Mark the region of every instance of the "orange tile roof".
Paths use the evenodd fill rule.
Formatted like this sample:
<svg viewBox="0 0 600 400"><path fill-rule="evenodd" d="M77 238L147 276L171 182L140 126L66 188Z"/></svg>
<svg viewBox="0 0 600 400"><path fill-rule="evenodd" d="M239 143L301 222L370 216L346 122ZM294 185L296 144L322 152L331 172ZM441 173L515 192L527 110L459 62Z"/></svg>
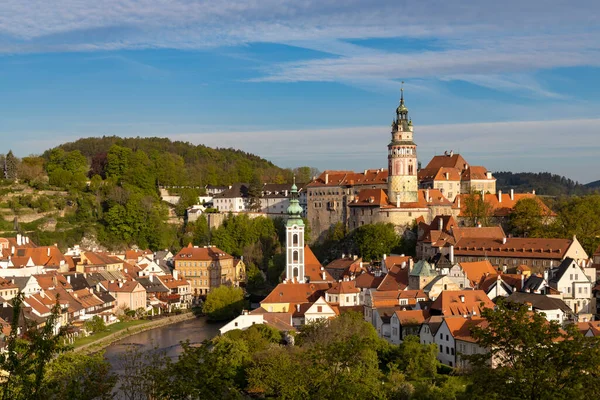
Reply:
<svg viewBox="0 0 600 400"><path fill-rule="evenodd" d="M396 310L395 314L399 321L401 325L405 326L416 325L421 325L429 316L429 311L425 310Z"/></svg>
<svg viewBox="0 0 600 400"><path fill-rule="evenodd" d="M190 244L186 247L182 248L174 257L174 260L209 261L214 261L226 259L233 259L233 256L226 253L218 248L214 246L206 247L195 247Z"/></svg>
<svg viewBox="0 0 600 400"><path fill-rule="evenodd" d="M459 154L453 154L452 156L446 155L437 155L432 158L425 168L426 169L438 169L444 167L456 168L462 170L468 165L465 159Z"/></svg>
<svg viewBox="0 0 600 400"><path fill-rule="evenodd" d="M365 172L343 171L337 171L327 170L321 173L321 175L307 185L309 188L325 186L347 186L362 185L387 184L388 170L381 168L383 169L367 170Z"/></svg>
<svg viewBox="0 0 600 400"><path fill-rule="evenodd" d="M305 245L304 250L304 254L305 274L309 279L310 282L316 282L320 281L333 282L334 280L330 273L325 270L312 251L308 245ZM325 278L323 278L323 274L325 274Z"/></svg>
<svg viewBox="0 0 600 400"><path fill-rule="evenodd" d="M349 201L349 206L353 206L380 207L387 206L389 202L387 194L381 189L364 189L359 192L359 194Z"/></svg>
<svg viewBox="0 0 600 400"><path fill-rule="evenodd" d="M44 290L48 290L52 288L57 288L61 287L67 289L73 289L73 288L64 275L54 272L50 273L33 275L38 283L39 286Z"/></svg>
<svg viewBox="0 0 600 400"><path fill-rule="evenodd" d="M156 277L167 287L170 289L176 289L181 286L186 286L191 284L188 280L182 278L176 279L171 275L157 275Z"/></svg>
<svg viewBox="0 0 600 400"><path fill-rule="evenodd" d="M544 215L552 216L557 215L549 209L541 199L534 194L530 193L514 193L512 200L509 192L500 194L484 194L484 200L491 205L493 212L493 216L498 217L506 217L512 212L517 202L522 199L529 199L529 198L537 200ZM458 208L458 204L460 204L460 211L459 216L466 216L467 203L465 200L469 194L460 194L456 196L453 204L453 208ZM481 194L474 194L479 198Z"/></svg>
<svg viewBox="0 0 600 400"><path fill-rule="evenodd" d="M399 300L400 290L394 291L376 291L371 294L371 303L374 308L387 307L399 306Z"/></svg>
<svg viewBox="0 0 600 400"><path fill-rule="evenodd" d="M481 315L481 311L485 308L493 308L495 305L488 297L484 291L480 290L462 290L460 291L442 291L430 307L432 313L448 316L453 315L472 315L474 311L477 315ZM460 298L464 295L464 301Z"/></svg>
<svg viewBox="0 0 600 400"><path fill-rule="evenodd" d="M409 272L410 268L407 262L403 269L402 264L394 264L388 270L388 272L383 279L377 288L377 291L391 291L404 290L408 285L408 280ZM388 261L386 258L386 266L388 265Z"/></svg>
<svg viewBox="0 0 600 400"><path fill-rule="evenodd" d="M355 281L344 281L340 282L335 282L330 289L328 289L326 293L329 294L338 294L355 293L359 293L360 289L355 286Z"/></svg>
<svg viewBox="0 0 600 400"><path fill-rule="evenodd" d="M441 167L437 172L433 179L437 181L460 181L461 179L461 173L459 169L452 167Z"/></svg>
<svg viewBox="0 0 600 400"><path fill-rule="evenodd" d="M380 284L384 278L384 276L376 276L370 273L366 272L358 276L355 280L355 286L359 288L377 288Z"/></svg>
<svg viewBox="0 0 600 400"><path fill-rule="evenodd" d="M463 171L461 176L462 180L495 180L495 178L487 178L487 172L488 172L487 168L480 166L471 166Z"/></svg>
<svg viewBox="0 0 600 400"><path fill-rule="evenodd" d="M137 289L141 289L145 291L144 287L136 281L126 281L122 282L110 281L104 281L102 286L105 286L109 292L124 292L129 293L133 292Z"/></svg>
<svg viewBox="0 0 600 400"><path fill-rule="evenodd" d="M501 258L508 257L562 259L573 242L572 240L566 239L530 238L507 238L505 244L500 240L489 239L485 238L464 238L456 243L454 250L455 255L460 256L478 256L497 257Z"/></svg>
<svg viewBox="0 0 600 400"><path fill-rule="evenodd" d="M4 249L2 254L6 257L11 256L11 261L15 267L21 267L26 266L30 258L35 266L58 267L67 260L56 246L32 247L25 247L21 246L15 249L15 253L11 255L11 249Z"/></svg>
<svg viewBox="0 0 600 400"><path fill-rule="evenodd" d="M461 262L460 265L470 282L472 287L477 287L480 282L489 275L493 275L494 276L498 274L498 272L487 259L482 261L468 262Z"/></svg>
<svg viewBox="0 0 600 400"><path fill-rule="evenodd" d="M83 265L103 265L122 264L124 261L114 256L106 253L86 251L81 253L81 257Z"/></svg>
<svg viewBox="0 0 600 400"><path fill-rule="evenodd" d="M489 325L486 319L479 317L475 317L465 318L461 316L452 316L444 318L444 321L447 325L449 329L450 333L455 339L475 343L476 341L472 335L472 331L473 327L478 326L483 328Z"/></svg>
<svg viewBox="0 0 600 400"><path fill-rule="evenodd" d="M484 277L482 279L478 285L478 289L488 292L492 285L499 280L503 281L506 284L511 287L515 287L517 290L521 290L523 281L524 275L520 274L507 274L499 273L497 274L491 274Z"/></svg>
<svg viewBox="0 0 600 400"><path fill-rule="evenodd" d="M90 308L96 306L101 306L105 303L88 289L84 288L73 292L72 296L79 301L84 308Z"/></svg>
<svg viewBox="0 0 600 400"><path fill-rule="evenodd" d="M331 286L326 283L280 283L260 304L279 303L303 303L316 301Z"/></svg>

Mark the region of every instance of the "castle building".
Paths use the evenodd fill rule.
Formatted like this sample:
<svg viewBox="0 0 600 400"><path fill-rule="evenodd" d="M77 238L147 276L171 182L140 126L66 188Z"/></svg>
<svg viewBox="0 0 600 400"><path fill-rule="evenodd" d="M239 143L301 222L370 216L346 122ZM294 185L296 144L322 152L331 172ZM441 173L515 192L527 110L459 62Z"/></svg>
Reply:
<svg viewBox="0 0 600 400"><path fill-rule="evenodd" d="M404 102L403 89L402 87L400 104L396 110L396 118L392 123L392 139L388 147L388 196L391 203L408 202L417 202L418 194L417 161L417 156L416 145L413 140L413 130L412 121L408 119L408 110Z"/></svg>

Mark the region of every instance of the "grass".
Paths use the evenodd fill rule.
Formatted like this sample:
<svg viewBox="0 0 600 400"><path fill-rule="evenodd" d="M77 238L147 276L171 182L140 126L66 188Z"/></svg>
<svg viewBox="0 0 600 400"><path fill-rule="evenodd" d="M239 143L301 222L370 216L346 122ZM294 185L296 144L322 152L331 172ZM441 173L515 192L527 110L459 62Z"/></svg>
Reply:
<svg viewBox="0 0 600 400"><path fill-rule="evenodd" d="M83 337L76 339L73 346L76 348L97 341L114 333L133 327L144 324L150 322L149 320L132 320L130 321L118 322L108 326L106 331L93 334L87 337Z"/></svg>

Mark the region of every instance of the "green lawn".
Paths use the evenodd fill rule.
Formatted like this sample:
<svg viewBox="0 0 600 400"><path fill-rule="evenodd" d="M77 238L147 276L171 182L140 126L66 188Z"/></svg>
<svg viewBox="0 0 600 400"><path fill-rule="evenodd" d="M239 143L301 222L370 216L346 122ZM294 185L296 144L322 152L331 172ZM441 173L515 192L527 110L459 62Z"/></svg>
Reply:
<svg viewBox="0 0 600 400"><path fill-rule="evenodd" d="M107 327L106 331L94 334L87 337L83 337L76 339L73 346L76 348L96 341L101 339L116 332L123 330L150 322L149 320L132 320L130 321L122 322L118 322Z"/></svg>

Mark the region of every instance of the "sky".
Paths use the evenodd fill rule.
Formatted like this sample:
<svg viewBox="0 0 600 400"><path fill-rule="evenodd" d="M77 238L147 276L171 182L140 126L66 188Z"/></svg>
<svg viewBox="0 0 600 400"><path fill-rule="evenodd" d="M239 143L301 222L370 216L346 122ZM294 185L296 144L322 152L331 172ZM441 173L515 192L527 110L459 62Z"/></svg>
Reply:
<svg viewBox="0 0 600 400"><path fill-rule="evenodd" d="M83 137L108 135L166 137L214 147L233 147L257 154L283 167L312 166L321 169L363 169L385 167L391 122L398 103L402 81L422 165L447 150L461 153L471 165L482 165L493 171L550 171L584 183L600 179L600 1L594 0L365 1L197 0L3 0L0 4L0 153L11 149L19 156L38 154L55 145Z"/></svg>

